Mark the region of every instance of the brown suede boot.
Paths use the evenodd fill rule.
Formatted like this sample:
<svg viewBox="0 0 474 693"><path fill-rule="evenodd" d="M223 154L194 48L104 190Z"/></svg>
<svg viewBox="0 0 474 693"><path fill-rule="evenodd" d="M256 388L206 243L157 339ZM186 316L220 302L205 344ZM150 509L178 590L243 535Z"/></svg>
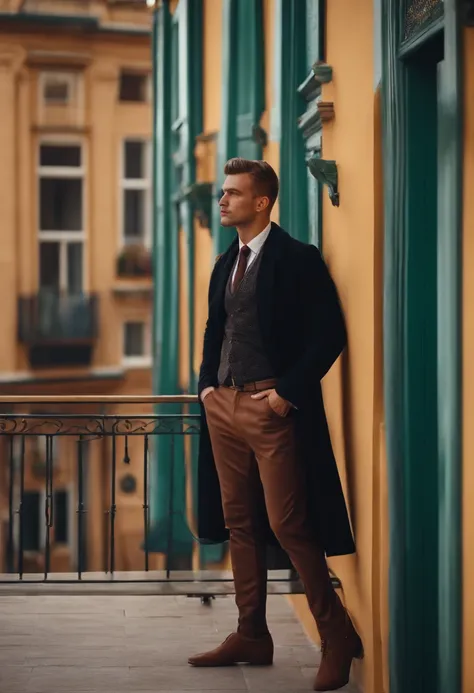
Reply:
<svg viewBox="0 0 474 693"><path fill-rule="evenodd" d="M222 644L212 651L191 657L187 660L189 664L196 667L217 667L230 666L241 663L252 665L272 665L274 649L272 638L268 635L257 639L246 638L239 633L232 633Z"/></svg>
<svg viewBox="0 0 474 693"><path fill-rule="evenodd" d="M348 615L343 628L331 633L322 634L322 659L314 686L314 691L328 691L337 690L348 684L352 660L355 658L359 659L363 658L363 649L362 642L353 625Z"/></svg>

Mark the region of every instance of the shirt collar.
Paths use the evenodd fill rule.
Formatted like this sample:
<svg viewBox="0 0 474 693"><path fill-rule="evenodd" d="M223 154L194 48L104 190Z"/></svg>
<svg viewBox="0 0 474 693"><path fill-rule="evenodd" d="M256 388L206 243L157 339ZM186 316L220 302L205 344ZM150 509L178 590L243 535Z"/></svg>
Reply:
<svg viewBox="0 0 474 693"><path fill-rule="evenodd" d="M271 229L271 221L266 228L255 237L247 244L248 246L254 254L258 254L267 239ZM243 246L243 242L239 239L239 251Z"/></svg>

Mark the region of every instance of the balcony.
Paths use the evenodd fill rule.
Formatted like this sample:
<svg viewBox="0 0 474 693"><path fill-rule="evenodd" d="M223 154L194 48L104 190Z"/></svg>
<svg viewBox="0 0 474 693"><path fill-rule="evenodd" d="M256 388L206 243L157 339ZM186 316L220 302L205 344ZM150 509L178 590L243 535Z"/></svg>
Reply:
<svg viewBox="0 0 474 693"><path fill-rule="evenodd" d="M0 656L0 689L14 693L53 693L73 690L133 692L137 691L226 690L255 693L274 690L309 691L318 665L319 653L305 635L285 595L302 593L302 585L292 571L278 565L268 566L269 622L275 643L275 668L234 667L220 670L190 669L185 663L190 654L215 647L234 629L237 617L226 546L202 546L193 539L197 445L200 419L195 396L67 396L60 397L0 396L0 444L0 616L4 646ZM32 474L32 463L40 457L44 462L39 473Z"/></svg>
<svg viewBox="0 0 474 693"><path fill-rule="evenodd" d="M59 294L52 292L42 292L32 296L19 298L18 316L19 341L26 345L29 351L30 362L33 367L62 366L84 366L91 365L93 346L97 336L97 322L98 300L97 296L80 294L76 295Z"/></svg>
<svg viewBox="0 0 474 693"><path fill-rule="evenodd" d="M0 399L0 435L0 594L5 586L23 585L22 594L29 586L46 594L56 593L58 580L64 590L75 593L88 583L98 592L121 590L145 594L212 596L233 593L232 575L227 571L226 546L201 546L194 538L195 516L197 447L200 419L196 396L4 396ZM282 556L269 554L269 593L301 593L301 584ZM153 412L158 404L160 413Z"/></svg>

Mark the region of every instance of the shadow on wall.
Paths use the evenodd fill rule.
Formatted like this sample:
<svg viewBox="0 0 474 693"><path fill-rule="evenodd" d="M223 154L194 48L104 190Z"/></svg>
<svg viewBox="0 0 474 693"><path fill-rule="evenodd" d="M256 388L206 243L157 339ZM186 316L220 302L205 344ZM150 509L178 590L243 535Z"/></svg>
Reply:
<svg viewBox="0 0 474 693"><path fill-rule="evenodd" d="M347 487L346 491L347 495L348 510L353 531L355 536L357 531L356 522L357 511L356 504L357 502L355 490L355 478L353 442L353 424L351 416L351 383L350 370L349 347L346 348L341 355L341 377L340 381L341 393L342 419L342 429L344 456L346 469Z"/></svg>

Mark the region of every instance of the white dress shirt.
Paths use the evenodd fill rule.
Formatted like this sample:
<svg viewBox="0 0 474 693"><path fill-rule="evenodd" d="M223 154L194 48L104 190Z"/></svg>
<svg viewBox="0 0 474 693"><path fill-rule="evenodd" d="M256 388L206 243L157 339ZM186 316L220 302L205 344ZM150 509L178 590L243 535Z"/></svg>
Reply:
<svg viewBox="0 0 474 693"><path fill-rule="evenodd" d="M267 227L249 242L247 245L250 248L251 252L247 260L246 271L247 272L252 263L253 263L262 249L264 244L267 239L271 229L271 223L269 223ZM233 282L237 270L238 262L238 257L237 257L232 276L232 282ZM244 244L239 237L239 253Z"/></svg>

